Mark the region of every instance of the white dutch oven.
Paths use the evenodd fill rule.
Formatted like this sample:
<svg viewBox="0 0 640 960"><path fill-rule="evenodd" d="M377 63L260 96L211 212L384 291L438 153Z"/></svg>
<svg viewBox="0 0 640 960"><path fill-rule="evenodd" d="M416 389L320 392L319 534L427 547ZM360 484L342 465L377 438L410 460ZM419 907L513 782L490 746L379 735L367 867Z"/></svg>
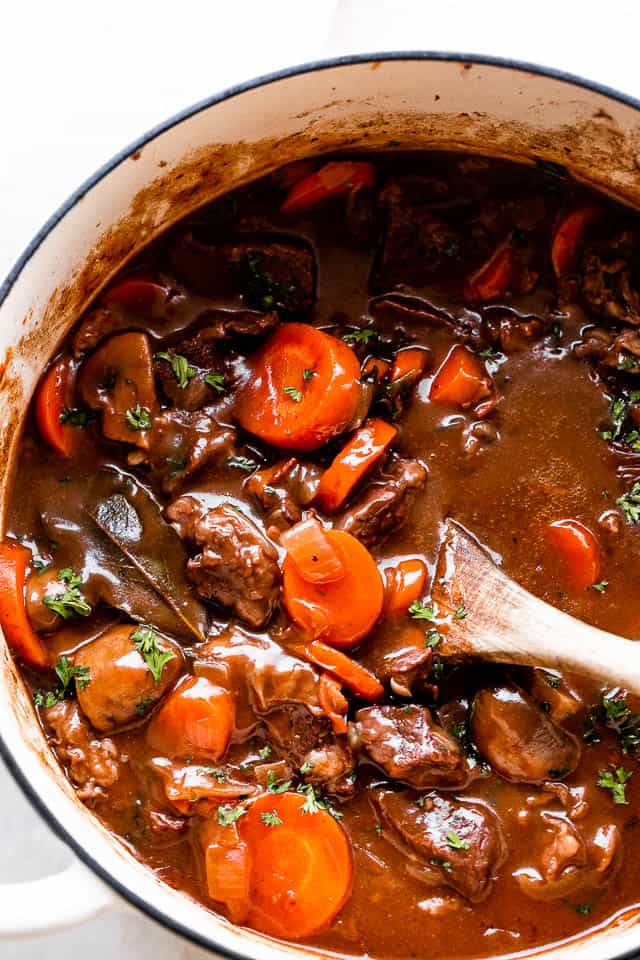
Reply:
<svg viewBox="0 0 640 960"><path fill-rule="evenodd" d="M527 65L458 55L402 53L337 59L288 70L230 90L197 105L152 131L100 170L75 193L36 236L0 289L0 504L4 518L12 461L28 402L43 367L81 311L124 262L161 231L199 205L290 160L329 150L410 147L472 150L529 162L537 158L565 165L578 177L640 207L640 102L569 76ZM75 796L50 753L10 654L0 641L0 748L5 760L33 805L90 870L78 863L64 874L33 883L4 887L0 892L0 934L15 936L60 928L125 899L168 927L222 955L277 960L309 954L232 925L159 881L104 829ZM609 960L640 952L640 922L630 913L591 935L541 952L549 958Z"/></svg>

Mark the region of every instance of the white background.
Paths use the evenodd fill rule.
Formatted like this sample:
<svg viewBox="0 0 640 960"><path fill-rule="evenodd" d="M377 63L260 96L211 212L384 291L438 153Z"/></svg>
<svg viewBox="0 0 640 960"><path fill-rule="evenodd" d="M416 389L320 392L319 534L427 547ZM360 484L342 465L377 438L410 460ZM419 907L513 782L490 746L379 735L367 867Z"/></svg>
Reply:
<svg viewBox="0 0 640 960"><path fill-rule="evenodd" d="M33 234L74 188L117 151L169 115L232 84L283 67L330 54L398 49L429 49L491 54L541 63L581 75L640 97L638 58L640 7L637 0L617 0L607 5L574 0L537 0L530 3L496 0L270 0L70 0L6 0L2 6L0 62L0 277L4 276ZM80 954L93 960L117 957L126 960L185 960L192 950L141 916L105 916L76 930L35 941L0 944L2 960L59 960ZM4 768L0 767L0 883L53 872L69 861L69 854L32 812Z"/></svg>

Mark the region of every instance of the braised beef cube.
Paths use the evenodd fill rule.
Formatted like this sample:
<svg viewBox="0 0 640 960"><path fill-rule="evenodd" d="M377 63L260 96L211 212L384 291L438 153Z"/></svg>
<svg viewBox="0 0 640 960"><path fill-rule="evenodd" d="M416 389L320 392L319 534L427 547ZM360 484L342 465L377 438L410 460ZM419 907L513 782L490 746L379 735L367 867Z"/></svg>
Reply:
<svg viewBox="0 0 640 960"><path fill-rule="evenodd" d="M174 523L181 538L201 550L187 563L187 573L199 597L213 601L231 610L252 627L261 627L270 619L278 602L280 590L280 574L276 550L248 517L227 503L208 509L195 497L183 496L171 504L166 511L168 519Z"/></svg>
<svg viewBox="0 0 640 960"><path fill-rule="evenodd" d="M457 231L434 213L432 204L442 197L443 183L431 178L403 177L390 180L381 193L380 200L384 211L386 223L382 247L372 275L372 290L380 292L391 289L398 284L422 286L433 280L444 266L448 266L460 253L461 239Z"/></svg>
<svg viewBox="0 0 640 960"><path fill-rule="evenodd" d="M86 801L95 800L104 797L109 788L115 784L120 775L120 753L111 738L95 738L87 720L83 716L77 703L72 700L64 700L43 711L43 720L59 759L66 768L80 799Z"/></svg>
<svg viewBox="0 0 640 960"><path fill-rule="evenodd" d="M218 423L212 410L187 411L177 408L163 412L154 419L149 459L153 473L161 477L162 491L168 495L179 489L185 481L204 468L213 468L227 461L235 449L236 433L232 428Z"/></svg>
<svg viewBox="0 0 640 960"><path fill-rule="evenodd" d="M461 787L469 781L470 772L458 740L434 722L428 708L415 705L399 706L383 705L363 708L356 715L358 737L365 753L392 778L400 780L416 788L428 788L440 786Z"/></svg>
<svg viewBox="0 0 640 960"><path fill-rule="evenodd" d="M368 547L380 544L393 532L397 531L406 521L418 492L426 484L427 470L417 460L394 458L387 465L376 480L337 518L337 527L355 536Z"/></svg>
<svg viewBox="0 0 640 960"><path fill-rule="evenodd" d="M573 771L580 760L580 748L575 738L552 720L530 696L514 684L505 684L488 689L479 690L474 700L472 712L472 732L479 752L504 779L514 782L537 783L547 780L559 780Z"/></svg>
<svg viewBox="0 0 640 960"><path fill-rule="evenodd" d="M602 317L636 326L640 325L640 263L638 257L638 238L631 230L623 229L608 238L594 242L586 246L581 264L580 277L580 287L583 300L588 308Z"/></svg>
<svg viewBox="0 0 640 960"><path fill-rule="evenodd" d="M406 794L387 790L377 790L372 793L373 805L380 819L384 834L410 858L424 867L424 875L427 882L450 886L474 904L481 901L489 895L497 871L504 859L505 847L497 820L486 808L431 794L423 797L418 802L409 798Z"/></svg>

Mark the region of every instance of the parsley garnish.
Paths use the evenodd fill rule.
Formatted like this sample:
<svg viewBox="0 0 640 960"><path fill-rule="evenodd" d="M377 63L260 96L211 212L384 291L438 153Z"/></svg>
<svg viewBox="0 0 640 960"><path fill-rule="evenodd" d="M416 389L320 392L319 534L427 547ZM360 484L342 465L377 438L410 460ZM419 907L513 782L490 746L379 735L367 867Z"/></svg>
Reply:
<svg viewBox="0 0 640 960"><path fill-rule="evenodd" d="M32 564L33 568L35 569L37 573L41 573L47 570L51 566L51 561L48 561L43 558L39 556L33 557Z"/></svg>
<svg viewBox="0 0 640 960"><path fill-rule="evenodd" d="M190 366L186 357L178 354L172 354L165 352L159 352L155 354L155 359L167 361L171 366L174 375L180 389L185 389L189 382L197 373L196 369Z"/></svg>
<svg viewBox="0 0 640 960"><path fill-rule="evenodd" d="M261 821L267 826L272 827L281 826L283 822L274 809L273 811L269 812L262 812L260 815Z"/></svg>
<svg viewBox="0 0 640 960"><path fill-rule="evenodd" d="M547 684L554 689L557 689L560 685L561 681L561 677L558 676L547 671L543 671L542 674Z"/></svg>
<svg viewBox="0 0 640 960"><path fill-rule="evenodd" d="M209 372L204 375L204 382L217 392L222 393L226 392L225 375L221 373Z"/></svg>
<svg viewBox="0 0 640 960"><path fill-rule="evenodd" d="M151 698L148 697L143 699L143 700L136 704L136 714L139 716L144 716L148 708L153 705L155 701Z"/></svg>
<svg viewBox="0 0 640 960"><path fill-rule="evenodd" d="M270 793L277 794L286 792L291 786L291 781L289 780L279 782L277 779L273 770L269 770L267 774L267 791Z"/></svg>
<svg viewBox="0 0 640 960"><path fill-rule="evenodd" d="M75 616L87 617L91 614L92 609L80 592L78 588L82 582L82 578L73 572L72 568L64 568L58 571L58 580L66 585L64 592L57 594L46 594L43 598L44 604L64 619L69 619Z"/></svg>
<svg viewBox="0 0 640 960"><path fill-rule="evenodd" d="M424 646L434 649L441 643L442 637L438 630L434 628L429 629L427 632Z"/></svg>
<svg viewBox="0 0 640 960"><path fill-rule="evenodd" d="M451 830L446 833L447 842L450 848L454 850L469 850L469 843L465 840L459 837L459 836L455 831Z"/></svg>
<svg viewBox="0 0 640 960"><path fill-rule="evenodd" d="M159 682L165 664L176 657L172 650L162 651L158 645L158 636L154 627L149 625L143 625L133 630L130 636L134 643L136 650L140 653L153 677L155 683Z"/></svg>
<svg viewBox="0 0 640 960"><path fill-rule="evenodd" d="M349 344L367 344L378 335L376 331L370 328L358 328L360 329L353 330L343 335L342 339Z"/></svg>
<svg viewBox="0 0 640 960"><path fill-rule="evenodd" d="M611 790L614 804L621 805L625 805L629 803L626 797L626 784L633 775L633 771L627 770L621 766L615 767L612 766L612 770L599 770L597 785L602 788Z"/></svg>
<svg viewBox="0 0 640 960"><path fill-rule="evenodd" d="M609 585L608 581L603 581L596 583L592 584L592 589L600 593L604 593Z"/></svg>
<svg viewBox="0 0 640 960"><path fill-rule="evenodd" d="M412 618L419 620L424 620L433 621L435 617L433 606L421 601L414 601L409 608L409 612Z"/></svg>
<svg viewBox="0 0 640 960"><path fill-rule="evenodd" d="M208 765L210 766L202 766L198 768L203 774L214 777L217 781L217 782L222 783L226 782L227 777L223 770L218 767Z"/></svg>
<svg viewBox="0 0 640 960"><path fill-rule="evenodd" d="M34 695L34 701L36 705L48 708L65 699L73 694L72 682L75 678L77 688L84 690L90 682L90 672L88 667L72 664L66 656L61 656L55 667L55 672L58 678L59 682L55 689L47 692L37 691Z"/></svg>
<svg viewBox="0 0 640 960"><path fill-rule="evenodd" d="M261 252L255 251L248 254L247 258L248 276L245 291L245 299L248 305L264 310L272 310L278 303L287 309L291 304L291 298L295 290L293 286L285 286L277 282L263 267L264 256Z"/></svg>
<svg viewBox="0 0 640 960"><path fill-rule="evenodd" d="M257 463L252 459L240 456L232 456L227 459L227 465L232 468L242 470L246 472L252 472L257 468Z"/></svg>
<svg viewBox="0 0 640 960"><path fill-rule="evenodd" d="M616 504L621 507L624 513L627 523L634 524L640 522L640 481L636 481L629 491L617 498Z"/></svg>
<svg viewBox="0 0 640 960"><path fill-rule="evenodd" d="M640 743L640 717L630 709L622 697L604 697L602 699L602 707L605 725L616 732L620 740L622 752L627 754L636 752Z"/></svg>
<svg viewBox="0 0 640 960"><path fill-rule="evenodd" d="M138 404L133 408L126 409L125 417L128 427L133 431L139 431L146 430L151 428L151 418L149 409Z"/></svg>
<svg viewBox="0 0 640 960"><path fill-rule="evenodd" d="M266 745L258 750L258 755L260 759L265 760L270 756L271 752L271 747L268 745Z"/></svg>
<svg viewBox="0 0 640 960"><path fill-rule="evenodd" d="M579 914L583 916L588 916L592 913L593 904L589 902L584 902L573 905L575 904L570 904L575 911Z"/></svg>
<svg viewBox="0 0 640 960"><path fill-rule="evenodd" d="M452 868L451 863L443 858L437 857L432 857L429 861L431 865L442 868L447 872L452 872Z"/></svg>
<svg viewBox="0 0 640 960"><path fill-rule="evenodd" d="M302 814L315 814L321 809L331 814L334 818L338 820L342 819L342 814L338 811L329 803L321 797L320 791L311 784L298 785L297 792L303 794L306 798L301 808Z"/></svg>
<svg viewBox="0 0 640 960"><path fill-rule="evenodd" d="M94 411L75 408L63 408L60 414L59 419L60 423L80 428L85 428L96 419L96 414Z"/></svg>
<svg viewBox="0 0 640 960"><path fill-rule="evenodd" d="M312 772L314 765L311 761L305 761L300 768L300 772L302 775L306 775Z"/></svg>
<svg viewBox="0 0 640 960"><path fill-rule="evenodd" d="M307 381L311 380L314 376L317 376L317 371L310 369L303 369L303 381Z"/></svg>
<svg viewBox="0 0 640 960"><path fill-rule="evenodd" d="M299 389L291 386L283 387L283 392L289 396L294 402L299 403L302 401L303 397L302 391Z"/></svg>
<svg viewBox="0 0 640 960"><path fill-rule="evenodd" d="M239 818L247 813L247 809L243 807L239 806L222 805L218 807L217 814L217 820L220 825L227 826L235 823Z"/></svg>
<svg viewBox="0 0 640 960"><path fill-rule="evenodd" d="M374 828L377 834L380 835L382 834L383 830L382 824L380 822L376 822L374 826Z"/></svg>
<svg viewBox="0 0 640 960"><path fill-rule="evenodd" d="M453 619L456 620L461 620L465 619L467 615L467 611L465 606L463 602L457 609L454 614Z"/></svg>

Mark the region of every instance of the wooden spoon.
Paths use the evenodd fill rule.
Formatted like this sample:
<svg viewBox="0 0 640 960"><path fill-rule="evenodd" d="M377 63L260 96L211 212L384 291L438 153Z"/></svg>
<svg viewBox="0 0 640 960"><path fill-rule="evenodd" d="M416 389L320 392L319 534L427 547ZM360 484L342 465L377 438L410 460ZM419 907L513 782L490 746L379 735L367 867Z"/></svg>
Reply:
<svg viewBox="0 0 640 960"><path fill-rule="evenodd" d="M448 614L448 624L437 652L452 659L478 658L487 661L525 665L536 665L574 671L588 677L640 694L640 644L596 628L566 614L534 596L506 576L483 547L457 522L449 519L433 585L433 598L440 614Z"/></svg>

